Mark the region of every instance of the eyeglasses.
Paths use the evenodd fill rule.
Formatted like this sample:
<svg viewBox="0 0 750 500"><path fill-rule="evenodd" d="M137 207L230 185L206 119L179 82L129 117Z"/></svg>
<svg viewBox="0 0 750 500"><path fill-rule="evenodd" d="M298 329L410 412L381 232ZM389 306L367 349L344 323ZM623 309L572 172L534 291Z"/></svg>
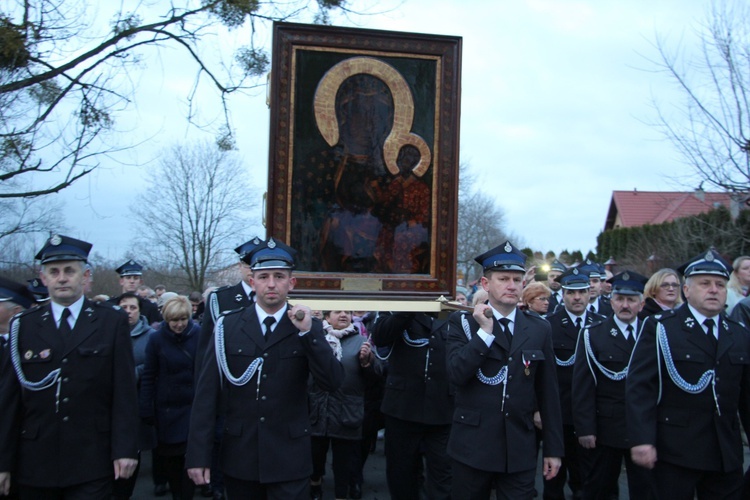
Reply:
<svg viewBox="0 0 750 500"><path fill-rule="evenodd" d="M548 301L547 302L551 299L549 297L543 296L538 296L540 297L535 297L536 300L544 301Z"/></svg>
<svg viewBox="0 0 750 500"><path fill-rule="evenodd" d="M662 283L662 284L658 286L663 289L667 289L671 288L673 289L677 289L681 286L680 285L679 283Z"/></svg>

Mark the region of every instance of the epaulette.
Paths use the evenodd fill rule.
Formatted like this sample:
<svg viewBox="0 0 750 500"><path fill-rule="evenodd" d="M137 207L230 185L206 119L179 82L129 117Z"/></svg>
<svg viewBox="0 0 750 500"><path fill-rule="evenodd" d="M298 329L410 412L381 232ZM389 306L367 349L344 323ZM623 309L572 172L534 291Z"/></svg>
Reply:
<svg viewBox="0 0 750 500"><path fill-rule="evenodd" d="M42 311L40 307L35 306L21 311L17 313L13 316L14 320L22 317L28 315Z"/></svg>
<svg viewBox="0 0 750 500"><path fill-rule="evenodd" d="M606 318L604 319L598 319L594 321L590 324L588 325L584 325L585 328L590 329L597 327L603 324L606 320Z"/></svg>
<svg viewBox="0 0 750 500"><path fill-rule="evenodd" d="M526 318L537 320L541 320L547 322L547 320L537 313L534 313L527 310L522 310L518 310L523 313Z"/></svg>
<svg viewBox="0 0 750 500"><path fill-rule="evenodd" d="M219 287L213 290L212 293L217 293L217 294L226 290L234 287L236 285L224 285L226 286Z"/></svg>
<svg viewBox="0 0 750 500"><path fill-rule="evenodd" d="M654 321L659 322L664 321L662 320L668 319L675 316L675 310L667 310L662 312L652 315L647 318L653 318Z"/></svg>
<svg viewBox="0 0 750 500"><path fill-rule="evenodd" d="M225 316L227 316L233 314L238 313L246 309L245 307L242 307L234 309L225 311L224 311L220 313L220 317Z"/></svg>
<svg viewBox="0 0 750 500"><path fill-rule="evenodd" d="M733 324L738 325L744 328L748 328L742 322L734 319L727 315L723 314L722 313L721 318L722 320L730 324Z"/></svg>
<svg viewBox="0 0 750 500"><path fill-rule="evenodd" d="M116 311L121 311L122 309L119 305L111 303L104 301L100 302L93 302L94 307L99 307L107 309L118 310Z"/></svg>

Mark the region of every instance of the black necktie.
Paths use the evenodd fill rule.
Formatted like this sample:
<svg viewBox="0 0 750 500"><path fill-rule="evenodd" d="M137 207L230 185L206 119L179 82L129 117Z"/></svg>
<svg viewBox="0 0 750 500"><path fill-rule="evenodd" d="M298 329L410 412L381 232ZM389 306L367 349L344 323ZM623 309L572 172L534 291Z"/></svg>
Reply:
<svg viewBox="0 0 750 500"><path fill-rule="evenodd" d="M276 322L276 320L274 316L267 316L263 321L264 325L266 326L265 337L268 338L272 330L271 329L272 325Z"/></svg>
<svg viewBox="0 0 750 500"><path fill-rule="evenodd" d="M628 336L627 340L631 347L635 345L635 341L634 330L633 326L629 324L626 329Z"/></svg>
<svg viewBox="0 0 750 500"><path fill-rule="evenodd" d="M501 318L500 317L499 322L500 323L506 338L508 341L508 345L510 346L512 342L512 335L510 331L509 326L510 320L507 318Z"/></svg>
<svg viewBox="0 0 750 500"><path fill-rule="evenodd" d="M58 330L63 338L70 336L72 331L68 319L71 314L70 310L68 308L64 308L61 316L60 323L58 327Z"/></svg>
<svg viewBox="0 0 750 500"><path fill-rule="evenodd" d="M580 331L582 327L582 319L581 317L577 317L576 320L576 328L580 333Z"/></svg>
<svg viewBox="0 0 750 500"><path fill-rule="evenodd" d="M596 314L597 312L594 306L592 305L590 305L589 310L592 313Z"/></svg>
<svg viewBox="0 0 750 500"><path fill-rule="evenodd" d="M708 337L715 349L718 342L714 333L714 329L715 323L713 319L706 319L703 323L706 327Z"/></svg>

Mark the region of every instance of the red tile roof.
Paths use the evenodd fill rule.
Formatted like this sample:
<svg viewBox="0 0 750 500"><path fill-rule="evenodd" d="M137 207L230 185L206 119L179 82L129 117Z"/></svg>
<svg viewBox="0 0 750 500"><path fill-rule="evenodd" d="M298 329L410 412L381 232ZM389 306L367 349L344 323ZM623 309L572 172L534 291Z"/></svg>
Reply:
<svg viewBox="0 0 750 500"><path fill-rule="evenodd" d="M612 198L605 225L605 230L621 227L635 227L647 224L656 224L671 221L677 218L695 215L706 212L723 205L731 210L731 193L699 192L658 192L636 191L613 191Z"/></svg>

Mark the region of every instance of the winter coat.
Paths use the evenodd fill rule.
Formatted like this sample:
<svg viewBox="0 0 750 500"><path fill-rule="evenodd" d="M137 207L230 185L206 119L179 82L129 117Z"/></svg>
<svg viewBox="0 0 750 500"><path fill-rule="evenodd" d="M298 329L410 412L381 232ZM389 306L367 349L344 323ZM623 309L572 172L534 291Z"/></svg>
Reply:
<svg viewBox="0 0 750 500"><path fill-rule="evenodd" d="M150 337L146 349L146 362L142 373L139 410L141 418L154 421L157 430L158 442L166 444L179 444L187 441L192 403L194 395L194 362L200 330L200 326L191 320L183 332L177 336L170 328L165 320Z"/></svg>
<svg viewBox="0 0 750 500"><path fill-rule="evenodd" d="M342 356L341 362L344 368L344 378L342 386L334 392L327 392L313 383L309 395L311 427L311 435L316 436L346 439L362 439L362 425L364 417L364 397L365 387L370 377L377 377L374 372L374 362L367 368L361 367L359 361L359 352L362 345L366 340L355 329L353 333L341 338Z"/></svg>

